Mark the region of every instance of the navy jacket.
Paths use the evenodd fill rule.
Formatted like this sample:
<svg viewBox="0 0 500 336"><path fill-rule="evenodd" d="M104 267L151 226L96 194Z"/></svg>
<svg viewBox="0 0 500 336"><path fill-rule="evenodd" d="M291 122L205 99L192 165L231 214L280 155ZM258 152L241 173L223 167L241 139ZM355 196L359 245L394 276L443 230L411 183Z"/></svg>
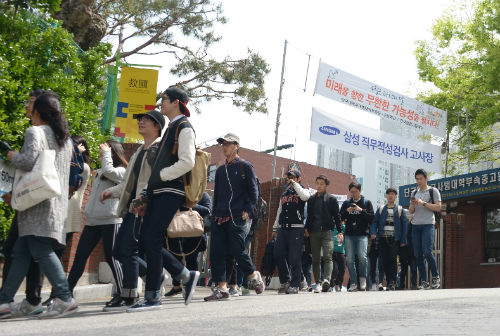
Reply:
<svg viewBox="0 0 500 336"><path fill-rule="evenodd" d="M256 206L259 194L256 175L253 167L248 161L237 158L227 165L222 165L217 168L215 177L213 215L217 217L226 217L231 216L236 217L241 216L243 211L250 213ZM244 172L245 178L242 177L242 172Z"/></svg>
<svg viewBox="0 0 500 336"><path fill-rule="evenodd" d="M395 239L402 244L407 244L407 238L408 222L406 216L406 210L402 208L401 217L399 217L398 208L395 204L394 211L394 223ZM388 213L386 204L382 209L382 214L380 214L380 209L379 207L375 213L374 219L370 226L370 231L371 235L376 235L379 239L384 230L384 228L387 218Z"/></svg>

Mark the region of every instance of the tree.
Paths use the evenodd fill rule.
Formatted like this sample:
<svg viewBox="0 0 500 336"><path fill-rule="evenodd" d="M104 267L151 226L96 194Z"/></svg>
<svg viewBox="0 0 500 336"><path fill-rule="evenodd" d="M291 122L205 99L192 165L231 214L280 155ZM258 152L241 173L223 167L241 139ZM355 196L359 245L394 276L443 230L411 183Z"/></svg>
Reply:
<svg viewBox="0 0 500 336"><path fill-rule="evenodd" d="M465 109L470 115L470 141L474 148L472 155L473 161L500 159L491 155L492 151L487 142L496 123L500 121L500 0L463 0L457 6L450 9L441 16L432 27L433 38L429 41L418 41L415 52L420 80L434 84L438 90L421 94L419 98L425 102L440 108L448 112L447 130L455 139L458 149L451 157L451 162L464 161L467 144L465 116Z"/></svg>
<svg viewBox="0 0 500 336"><path fill-rule="evenodd" d="M106 21L105 39L113 42L115 46L114 54L105 61L106 65L115 62L119 53L122 59L135 55L146 55L165 54L172 62L170 73L177 78L178 82L173 84L185 88L195 103L215 99L231 98L234 104L250 113L254 111L267 112L264 84L264 78L269 72L269 66L261 56L252 50L248 50L247 55L241 58L226 57L220 59L210 56L210 50L222 39L214 31L214 25L227 23L223 15L221 5L208 0L92 0L95 4L91 11ZM64 21L64 27L70 27L76 16L74 9L75 4L84 2L88 4L90 0L62 0L60 13L56 16ZM75 36L86 36L86 27L82 24L69 29ZM88 41L79 44L84 47L93 44ZM84 12L89 10L88 5ZM95 35L90 34L94 39Z"/></svg>
<svg viewBox="0 0 500 336"><path fill-rule="evenodd" d="M25 130L29 125L29 121L25 116L24 104L30 91L40 88L53 90L60 95L62 108L69 122L71 133L81 135L87 139L94 158L93 162L97 162L98 147L105 139L100 133L100 126L98 121L101 117L100 105L104 97L106 83L105 70L102 64L103 60L110 55L110 45L102 44L84 53L74 42L71 35L54 20L43 21L37 16L21 9L14 18L15 9L11 7L2 7L0 14L0 139L6 141L16 149L20 149L23 143ZM11 221L12 210L0 202L0 244Z"/></svg>

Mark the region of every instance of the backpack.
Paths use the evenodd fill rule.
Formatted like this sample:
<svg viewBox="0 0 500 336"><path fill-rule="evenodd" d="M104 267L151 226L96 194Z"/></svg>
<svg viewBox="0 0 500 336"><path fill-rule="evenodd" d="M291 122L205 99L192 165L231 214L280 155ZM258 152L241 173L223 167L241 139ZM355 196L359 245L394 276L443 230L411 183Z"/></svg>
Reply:
<svg viewBox="0 0 500 336"><path fill-rule="evenodd" d="M207 181L208 169L211 159L211 154L207 152L203 151L198 147L196 147L195 164L193 168L190 172L189 183L187 179L187 174L183 175L183 179L185 190L185 196L187 201L193 205L200 201L206 189ZM175 142L174 147L172 151L173 154L176 154L178 150L179 126L187 121L182 121L178 126L175 133Z"/></svg>
<svg viewBox="0 0 500 336"><path fill-rule="evenodd" d="M82 174L84 169L84 160L83 156L79 151L77 143L71 139L72 145L72 156L70 165L69 182L69 198L71 198L75 191L79 189L83 182L83 178Z"/></svg>
<svg viewBox="0 0 500 336"><path fill-rule="evenodd" d="M434 212L433 210L435 220L435 224L434 222L436 228L439 228L440 224L441 217L441 213L440 211ZM434 187L429 186L428 191L429 191L430 199L430 203L435 205L433 191ZM414 190L412 197L414 197L416 193L416 190Z"/></svg>
<svg viewBox="0 0 500 336"><path fill-rule="evenodd" d="M258 191L258 197L257 201L256 206L249 215L252 220L251 230L255 233L262 227L264 223L267 210L267 203L262 197L260 186L260 181L256 176ZM245 166L242 163L240 166L240 173L243 180L246 180Z"/></svg>

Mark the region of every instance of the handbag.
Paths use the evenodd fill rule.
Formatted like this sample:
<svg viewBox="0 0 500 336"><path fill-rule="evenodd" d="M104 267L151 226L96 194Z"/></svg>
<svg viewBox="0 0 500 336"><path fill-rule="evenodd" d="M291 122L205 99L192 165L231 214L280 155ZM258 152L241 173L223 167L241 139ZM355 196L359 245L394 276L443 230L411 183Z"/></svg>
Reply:
<svg viewBox="0 0 500 336"><path fill-rule="evenodd" d="M45 133L40 127L34 127L40 135L42 145L42 149L39 154L31 171L24 171L20 169L16 169L13 187L11 205L16 210L25 210L43 201L61 194L61 188L58 174L55 165L55 159L56 155L55 150L49 149Z"/></svg>
<svg viewBox="0 0 500 336"><path fill-rule="evenodd" d="M204 234L203 219L199 213L189 208L188 210L184 211L177 210L177 211L169 225L167 229L167 236L171 238L178 238L199 237Z"/></svg>

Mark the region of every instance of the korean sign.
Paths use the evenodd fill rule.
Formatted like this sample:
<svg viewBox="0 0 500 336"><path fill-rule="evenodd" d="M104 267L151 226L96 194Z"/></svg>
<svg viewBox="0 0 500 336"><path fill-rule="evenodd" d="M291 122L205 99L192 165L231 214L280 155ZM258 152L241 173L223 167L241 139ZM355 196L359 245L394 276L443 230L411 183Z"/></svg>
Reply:
<svg viewBox="0 0 500 336"><path fill-rule="evenodd" d="M114 134L119 137L142 139L138 132L137 122L134 118L134 114L140 114L155 109L156 99L156 93L158 74L157 70L133 68L131 67L122 67L117 108Z"/></svg>
<svg viewBox="0 0 500 336"><path fill-rule="evenodd" d="M453 199L496 192L500 192L500 168L478 172L429 181L427 184L440 190L442 201ZM399 186L399 203L403 206L409 206L411 194L416 187L416 184Z"/></svg>
<svg viewBox="0 0 500 336"><path fill-rule="evenodd" d="M313 107L310 134L310 140L335 147L342 150L372 158L408 167L423 168L429 171L437 172L441 172L441 157L440 146L433 145L429 143L425 143L367 127L329 114Z"/></svg>
<svg viewBox="0 0 500 336"><path fill-rule="evenodd" d="M12 190L12 186L14 179L15 168L10 165L0 157L0 197L6 193ZM0 202L2 202L1 198L0 198Z"/></svg>
<svg viewBox="0 0 500 336"><path fill-rule="evenodd" d="M317 76L315 92L323 96L374 114L386 119L398 122L403 126L412 128L423 133L429 133L444 138L446 133L447 112L384 88L324 63L320 63Z"/></svg>

